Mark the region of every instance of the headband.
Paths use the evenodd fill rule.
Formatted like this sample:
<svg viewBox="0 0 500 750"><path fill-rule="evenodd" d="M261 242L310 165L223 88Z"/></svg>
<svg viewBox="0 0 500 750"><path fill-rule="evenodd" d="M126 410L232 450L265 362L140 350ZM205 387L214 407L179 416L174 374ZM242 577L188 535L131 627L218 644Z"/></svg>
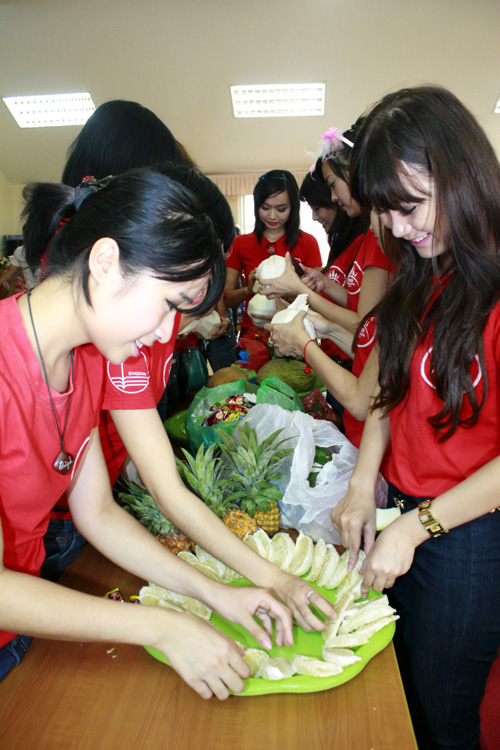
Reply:
<svg viewBox="0 0 500 750"><path fill-rule="evenodd" d="M290 185L290 180L288 180L285 176L281 175L273 175L272 179L280 179L289 183ZM268 171L259 178L258 183L262 182L269 177L270 173L270 171Z"/></svg>
<svg viewBox="0 0 500 750"><path fill-rule="evenodd" d="M354 143L347 138L336 128L331 127L323 133L319 146L319 152L316 156L315 160L309 171L313 173L318 156L324 161L329 158L335 158L343 148L344 144L353 149Z"/></svg>

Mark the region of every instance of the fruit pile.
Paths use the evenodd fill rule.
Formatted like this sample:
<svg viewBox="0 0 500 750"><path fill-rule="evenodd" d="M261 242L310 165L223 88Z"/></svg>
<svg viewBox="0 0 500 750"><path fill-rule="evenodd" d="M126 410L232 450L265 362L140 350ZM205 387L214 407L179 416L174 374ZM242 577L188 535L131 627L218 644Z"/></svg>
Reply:
<svg viewBox="0 0 500 750"><path fill-rule="evenodd" d="M224 432L218 434L219 444L200 445L195 457L183 449L185 460L176 459L180 475L189 489L199 496L228 527L241 538L253 533L260 527L270 534L276 533L281 526L281 515L278 503L283 494L276 483L281 477L280 462L293 452L293 448L282 448L284 440L278 441L281 430L277 430L259 444L255 430L245 423L238 431L238 436Z"/></svg>
<svg viewBox="0 0 500 750"><path fill-rule="evenodd" d="M250 668L252 677L273 680L287 679L296 674L326 677L340 674L344 668L360 660L354 649L367 643L371 636L398 618L385 595L371 599L359 600L362 577L359 572L362 558L351 572L347 571L348 551L339 556L335 548L321 540L315 545L310 537L300 534L296 542L286 533L280 533L271 538L260 528L255 534L247 536L244 541L256 552L285 570L300 575L320 586L337 589L335 603L336 619L329 621L323 635L324 642L320 658L295 653L291 659L283 657L271 657L266 651L256 648L247 648L244 644L238 643ZM138 597L141 604L164 607L193 614L210 621L211 610L197 600L151 584L142 588ZM195 554L183 551L178 556L211 578L220 582L229 583L238 579L238 574L197 545Z"/></svg>

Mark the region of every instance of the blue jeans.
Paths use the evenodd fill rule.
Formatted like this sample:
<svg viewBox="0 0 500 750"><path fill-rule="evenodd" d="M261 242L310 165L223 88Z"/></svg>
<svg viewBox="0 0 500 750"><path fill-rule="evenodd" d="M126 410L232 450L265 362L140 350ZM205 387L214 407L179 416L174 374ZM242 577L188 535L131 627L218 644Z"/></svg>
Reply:
<svg viewBox="0 0 500 750"><path fill-rule="evenodd" d="M85 538L79 533L71 519L62 520L54 519L50 519L47 531L44 537L44 541L46 557L42 565L40 573L41 577L56 582L69 564L74 561L79 554L82 547L86 542Z"/></svg>
<svg viewBox="0 0 500 750"><path fill-rule="evenodd" d="M15 638L0 649L0 682L4 678L13 667L17 666L25 654L32 640L31 637L17 635Z"/></svg>
<svg viewBox="0 0 500 750"><path fill-rule="evenodd" d="M397 623L394 643L420 750L440 750L448 747L457 750L477 750L479 743L479 709L491 665L497 656L500 642L500 512L496 511L456 528L438 538L430 538L417 548L411 569L387 593L401 618ZM407 503L402 512L410 510L426 498L409 499L406 495ZM394 507L394 495L399 491L390 484L388 507Z"/></svg>

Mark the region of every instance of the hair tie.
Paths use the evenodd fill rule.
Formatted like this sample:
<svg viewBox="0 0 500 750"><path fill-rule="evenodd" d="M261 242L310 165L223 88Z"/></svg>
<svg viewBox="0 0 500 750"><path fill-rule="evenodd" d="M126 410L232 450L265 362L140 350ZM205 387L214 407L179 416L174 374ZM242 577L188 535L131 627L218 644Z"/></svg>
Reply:
<svg viewBox="0 0 500 750"><path fill-rule="evenodd" d="M113 176L109 176L101 180L97 180L92 176L85 176L79 186L74 189L74 195L72 204L74 208L75 212L79 211L84 201L91 195L95 193L107 185L113 178Z"/></svg>

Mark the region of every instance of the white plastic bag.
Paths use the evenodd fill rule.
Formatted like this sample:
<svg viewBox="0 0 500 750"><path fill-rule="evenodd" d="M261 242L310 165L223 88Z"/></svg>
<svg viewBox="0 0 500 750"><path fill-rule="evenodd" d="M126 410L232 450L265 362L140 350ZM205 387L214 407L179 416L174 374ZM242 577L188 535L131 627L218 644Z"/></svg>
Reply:
<svg viewBox="0 0 500 750"><path fill-rule="evenodd" d="M321 537L328 542L341 545L340 535L333 527L330 515L332 510L345 495L350 477L359 451L333 423L317 419L298 411L287 411L276 405L260 404L250 410L240 424L247 422L256 430L259 443L277 429L283 429L278 439L291 438L282 447L294 447L294 453L286 458L281 465L283 476L278 484L284 495L280 503L283 526L296 529L310 536L315 540ZM325 464L317 474L315 486L311 487L308 478L313 465L316 446L334 450L332 460ZM377 507L385 507L387 500L387 484L379 473L376 491Z"/></svg>

